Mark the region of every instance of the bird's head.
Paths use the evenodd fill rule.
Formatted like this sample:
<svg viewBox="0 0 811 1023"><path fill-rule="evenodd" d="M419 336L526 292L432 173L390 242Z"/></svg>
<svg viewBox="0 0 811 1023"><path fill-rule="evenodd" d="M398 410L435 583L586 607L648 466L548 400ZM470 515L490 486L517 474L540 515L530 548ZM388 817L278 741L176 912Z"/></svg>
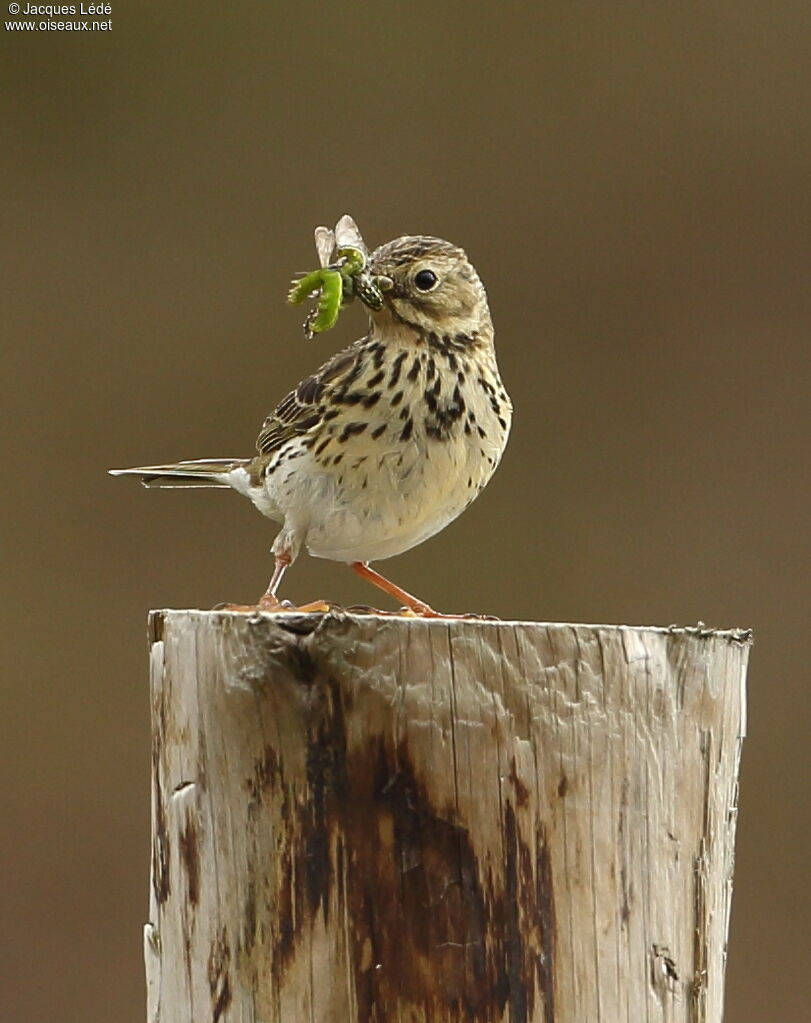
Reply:
<svg viewBox="0 0 811 1023"><path fill-rule="evenodd" d="M462 338L475 338L489 335L492 328L486 293L477 273L463 250L443 240L427 236L405 236L379 247L370 255L369 270L384 297L383 308L372 312L372 318L382 326L390 319L419 332Z"/></svg>

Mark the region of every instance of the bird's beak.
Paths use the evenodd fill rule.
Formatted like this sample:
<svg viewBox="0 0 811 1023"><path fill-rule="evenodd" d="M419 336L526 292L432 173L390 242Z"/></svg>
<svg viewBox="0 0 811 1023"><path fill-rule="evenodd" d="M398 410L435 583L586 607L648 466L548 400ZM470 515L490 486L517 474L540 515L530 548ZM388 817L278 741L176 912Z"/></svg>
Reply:
<svg viewBox="0 0 811 1023"><path fill-rule="evenodd" d="M380 291L384 293L391 291L394 286L394 281L390 277L383 275L376 275L374 278L375 283Z"/></svg>

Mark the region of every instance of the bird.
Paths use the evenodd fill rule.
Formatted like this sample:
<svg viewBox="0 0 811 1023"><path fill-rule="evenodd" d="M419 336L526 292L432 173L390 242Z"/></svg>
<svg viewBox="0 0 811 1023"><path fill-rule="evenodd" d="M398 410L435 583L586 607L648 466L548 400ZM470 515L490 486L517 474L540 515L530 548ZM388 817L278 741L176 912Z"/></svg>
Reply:
<svg viewBox="0 0 811 1023"><path fill-rule="evenodd" d="M263 422L252 457L195 460L110 470L111 475L137 476L146 487L227 487L248 498L261 513L282 526L272 546L274 569L268 587L256 605L227 605L236 610L325 610L331 606L322 601L295 606L278 598L282 578L304 548L311 556L347 563L356 573L402 604L402 613L426 617L448 617L371 568L371 563L400 555L438 533L461 514L485 487L499 464L510 434L513 407L498 370L494 345L494 330L485 287L463 248L428 235L404 235L368 253L368 271L384 301L369 306L369 328L367 334L334 355L284 397ZM333 231L316 230L316 243L325 265L326 253L344 236L367 252L352 218L344 216Z"/></svg>

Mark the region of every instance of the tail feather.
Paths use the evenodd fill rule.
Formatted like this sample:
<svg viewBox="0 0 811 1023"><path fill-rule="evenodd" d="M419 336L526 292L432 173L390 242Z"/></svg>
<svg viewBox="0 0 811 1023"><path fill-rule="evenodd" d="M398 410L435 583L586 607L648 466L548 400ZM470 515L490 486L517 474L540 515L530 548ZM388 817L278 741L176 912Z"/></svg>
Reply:
<svg viewBox="0 0 811 1023"><path fill-rule="evenodd" d="M144 486L150 488L200 487L229 487L228 473L233 469L246 464L246 459L203 459L201 460L184 461L173 464L135 467L109 470L109 474L116 476L138 476Z"/></svg>

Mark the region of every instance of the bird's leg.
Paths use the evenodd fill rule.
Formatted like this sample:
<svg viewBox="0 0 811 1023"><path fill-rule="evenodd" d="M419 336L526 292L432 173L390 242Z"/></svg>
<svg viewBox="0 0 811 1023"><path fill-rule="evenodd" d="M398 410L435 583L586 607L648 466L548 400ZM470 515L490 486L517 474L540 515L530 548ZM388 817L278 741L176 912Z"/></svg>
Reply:
<svg viewBox="0 0 811 1023"><path fill-rule="evenodd" d="M313 601L303 605L294 605L288 601L279 601L277 592L286 571L292 562L293 558L291 553L285 550L275 553L275 568L267 589L259 601L257 607L262 610L273 611L283 611L304 613L311 612L327 612L331 610L330 605L322 600Z"/></svg>
<svg viewBox="0 0 811 1023"><path fill-rule="evenodd" d="M277 596L277 592L286 571L292 562L292 557L288 551L281 551L275 554L275 565L273 574L266 590L256 606L264 610L281 610L282 605Z"/></svg>
<svg viewBox="0 0 811 1023"><path fill-rule="evenodd" d="M330 605L324 601L320 600L297 606L287 601L280 601L277 595L283 576L293 560L292 554L284 549L275 553L275 565L273 574L266 590L256 605L244 605L228 604L218 605L217 609L224 610L252 612L257 610L266 611L307 613L312 612L327 612L331 610Z"/></svg>
<svg viewBox="0 0 811 1023"><path fill-rule="evenodd" d="M358 575L371 583L401 603L415 615L425 617L444 617L428 605L369 567L368 563L360 562L352 562L351 567Z"/></svg>

